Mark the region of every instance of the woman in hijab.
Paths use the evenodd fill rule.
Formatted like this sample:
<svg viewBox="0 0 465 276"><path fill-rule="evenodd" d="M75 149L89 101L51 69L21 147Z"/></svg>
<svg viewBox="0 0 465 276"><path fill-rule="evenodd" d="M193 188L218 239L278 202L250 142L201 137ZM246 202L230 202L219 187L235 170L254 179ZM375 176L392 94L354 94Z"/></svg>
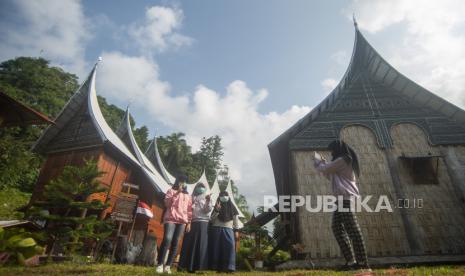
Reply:
<svg viewBox="0 0 465 276"><path fill-rule="evenodd" d="M210 214L213 209L213 204L211 203L210 196L206 194L207 190L206 186L202 183L198 183L194 189L192 197L192 207L193 211L192 220L190 231L185 234L183 241L179 267L189 272L194 273L194 272L208 269L208 229Z"/></svg>
<svg viewBox="0 0 465 276"><path fill-rule="evenodd" d="M158 259L156 270L157 273L171 273L171 265L177 253L177 249L179 240L185 229L189 232L192 215L192 199L185 189L187 177L183 176L178 176L171 189L169 189L166 193L164 201L166 209L163 216L164 232L163 240L159 250ZM169 250L169 254L165 264L164 261Z"/></svg>
<svg viewBox="0 0 465 276"><path fill-rule="evenodd" d="M220 192L220 194L211 217L211 231L209 236L210 250L210 268L219 272L231 272L235 271L235 240L238 239L238 231L239 225L238 212L231 201L230 196L226 191Z"/></svg>
<svg viewBox="0 0 465 276"><path fill-rule="evenodd" d="M344 142L340 140L335 140L328 145L328 149L331 151L332 159L329 163L324 159L319 159L315 158L314 163L315 168L331 180L332 184L333 195L342 200L342 203L338 202L338 207L343 206L345 210L336 210L333 215L332 224L332 230L344 257L345 257L346 263L343 269L347 270L362 269L370 269L368 264L365 246L361 230L351 203L356 198L360 196L356 180L360 173L359 163L356 153Z"/></svg>

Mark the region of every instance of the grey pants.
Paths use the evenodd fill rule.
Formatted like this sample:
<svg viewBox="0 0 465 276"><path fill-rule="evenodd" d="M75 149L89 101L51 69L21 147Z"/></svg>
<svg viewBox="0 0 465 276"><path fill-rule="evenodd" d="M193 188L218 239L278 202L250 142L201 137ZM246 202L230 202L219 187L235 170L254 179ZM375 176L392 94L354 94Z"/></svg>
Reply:
<svg viewBox="0 0 465 276"><path fill-rule="evenodd" d="M162 243L159 250L158 259L158 265L162 265L166 256L166 254L170 249L169 253L168 258L165 265L170 266L173 262L175 256L176 256L179 240L185 228L185 224L164 223L164 234Z"/></svg>

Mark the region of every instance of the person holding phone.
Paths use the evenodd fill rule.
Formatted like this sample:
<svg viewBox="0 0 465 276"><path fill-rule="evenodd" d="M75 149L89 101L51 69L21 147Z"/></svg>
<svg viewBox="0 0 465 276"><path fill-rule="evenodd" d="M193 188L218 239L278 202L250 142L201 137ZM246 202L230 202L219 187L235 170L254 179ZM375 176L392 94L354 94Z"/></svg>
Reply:
<svg viewBox="0 0 465 276"><path fill-rule="evenodd" d="M361 230L356 217L351 201L360 196L359 190L355 179L360 175L360 169L357 155L351 147L341 140L335 140L328 145L328 149L331 151L332 159L329 163L320 154L315 152L314 161L314 167L331 181L332 185L333 195L342 199L342 203L336 206L343 206L345 210L336 210L333 215L332 222L332 230L346 262L345 266L341 269L348 270L361 269L371 271L368 263L365 245Z"/></svg>
<svg viewBox="0 0 465 276"><path fill-rule="evenodd" d="M238 212L232 202L227 191L222 191L219 195L217 202L211 216L211 230L209 238L210 246L210 268L219 272L231 272L235 271L236 254L235 249L235 242L238 238L239 221Z"/></svg>
<svg viewBox="0 0 465 276"><path fill-rule="evenodd" d="M206 195L207 189L204 183L198 183L195 187L192 196L192 211L193 209L192 221L190 231L186 231L183 241L181 252L179 267L191 273L208 269L208 230L210 214L213 209L213 206L210 195Z"/></svg>
<svg viewBox="0 0 465 276"><path fill-rule="evenodd" d="M178 176L172 187L166 193L164 201L166 210L163 217L164 231L163 240L158 253L158 260L156 268L156 273L171 273L171 265L177 252L178 243L181 236L186 229L187 233L190 229L190 224L192 216L192 198L185 189L187 178L186 176ZM167 260L166 255L169 250L169 254ZM166 258L166 263L164 262Z"/></svg>

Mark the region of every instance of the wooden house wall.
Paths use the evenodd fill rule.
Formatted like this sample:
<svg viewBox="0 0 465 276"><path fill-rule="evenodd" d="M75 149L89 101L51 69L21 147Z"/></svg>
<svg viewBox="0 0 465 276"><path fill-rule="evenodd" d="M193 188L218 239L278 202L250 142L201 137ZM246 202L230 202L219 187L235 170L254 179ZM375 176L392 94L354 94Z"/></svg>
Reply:
<svg viewBox="0 0 465 276"><path fill-rule="evenodd" d="M163 200L161 196L157 194L151 184L143 185L139 182L140 188L140 200L141 200L149 205L154 215L152 219L145 218L139 219L136 223L135 229L143 230L146 232L152 232L157 238L157 244L160 245L163 237L164 230L161 217L163 212Z"/></svg>
<svg viewBox="0 0 465 276"><path fill-rule="evenodd" d="M412 221L418 226L419 230L418 235L421 242L422 248L424 254L450 254L465 253L465 219L464 204L460 199L460 194L457 193L446 166L445 159L442 157L438 159L438 184L415 184L407 167L398 159L398 165L402 184L405 188L406 198L410 199L410 204L413 204L412 199L423 199L423 208L410 208L407 210ZM391 135L394 143L393 152L398 156L404 154L408 156L441 155L440 147L436 146L431 146L423 130L413 124L403 124L394 125L391 129ZM465 154L463 147L451 147L458 152L456 155L463 163ZM436 161L433 159L433 165L436 166Z"/></svg>
<svg viewBox="0 0 465 276"><path fill-rule="evenodd" d="M139 185L142 189L139 191L140 199L150 205L155 216L150 220L143 216L139 216L136 220L134 227L134 240L142 240L145 233L151 231L156 235L158 245L160 245L163 235L163 226L161 222L161 218L163 210L163 205L161 197L157 196L151 184L143 183L147 181L143 175L132 173L132 168L127 162L119 160L109 151L105 151L101 148L93 148L95 149L79 150L49 154L42 168L32 196L31 201L38 199L43 191L45 184L60 174L65 166L70 165L83 165L85 160L92 159L97 160L97 167L104 173L99 179L102 185L108 189L108 191L91 195L90 199L97 199L104 202L108 199L109 207L100 214L102 219L109 216L122 190L123 183L127 182ZM122 230L122 234L128 235L132 225L131 223L124 223Z"/></svg>
<svg viewBox="0 0 465 276"><path fill-rule="evenodd" d="M118 160L106 152L102 152L99 158L98 163L98 167L100 171L104 172L104 173L99 180L103 186L109 189L105 192L101 193L96 197L101 200L105 202L108 200L110 206L102 213L101 217L103 218L107 216L112 210L118 198L119 193L122 191L122 187L123 183L127 182L131 182L132 175L130 166L125 162Z"/></svg>
<svg viewBox="0 0 465 276"><path fill-rule="evenodd" d="M151 219L143 215L137 215L134 224L131 240L137 244L141 244L147 232L153 232L157 239L157 244L160 245L163 235L163 226L160 219L162 211L161 199L156 193L152 186L140 172L134 173L126 163L116 161L112 156L104 153L100 157L99 168L104 171L109 172L101 178L101 183L108 187L111 187L110 198L110 207L105 211L105 215L111 213L112 209L116 202L122 189L122 185L126 182L140 186L139 187L139 191L134 193L139 194L139 199L151 206L154 217ZM123 223L121 233L121 235L129 235L132 227L132 223Z"/></svg>
<svg viewBox="0 0 465 276"><path fill-rule="evenodd" d="M160 202L157 202L152 204L152 211L154 215L154 217L148 221L148 230L149 232L153 232L157 238L157 245L160 246L162 241L164 232L164 228L162 222L163 208L164 210L163 205L160 204Z"/></svg>
<svg viewBox="0 0 465 276"><path fill-rule="evenodd" d="M78 150L70 151L51 154L47 155L46 161L44 163L42 167L31 198L31 202L37 199L41 196L45 186L49 181L55 178L60 175L64 167L68 165L84 165L84 160L88 160L92 159L97 160L101 152L101 148L92 148L94 149Z"/></svg>

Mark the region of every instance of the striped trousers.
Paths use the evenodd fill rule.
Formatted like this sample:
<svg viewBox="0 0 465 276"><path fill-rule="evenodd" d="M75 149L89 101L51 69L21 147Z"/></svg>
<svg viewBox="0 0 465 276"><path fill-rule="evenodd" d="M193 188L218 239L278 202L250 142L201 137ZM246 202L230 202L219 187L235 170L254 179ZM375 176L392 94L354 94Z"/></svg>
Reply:
<svg viewBox="0 0 465 276"><path fill-rule="evenodd" d="M345 259L348 264L355 262L361 265L368 265L366 250L361 230L356 217L355 213L352 209L351 211L341 212L343 211L336 211L333 213L332 224L332 230L340 248L343 255ZM344 208L350 208L350 200L343 200L343 204Z"/></svg>

